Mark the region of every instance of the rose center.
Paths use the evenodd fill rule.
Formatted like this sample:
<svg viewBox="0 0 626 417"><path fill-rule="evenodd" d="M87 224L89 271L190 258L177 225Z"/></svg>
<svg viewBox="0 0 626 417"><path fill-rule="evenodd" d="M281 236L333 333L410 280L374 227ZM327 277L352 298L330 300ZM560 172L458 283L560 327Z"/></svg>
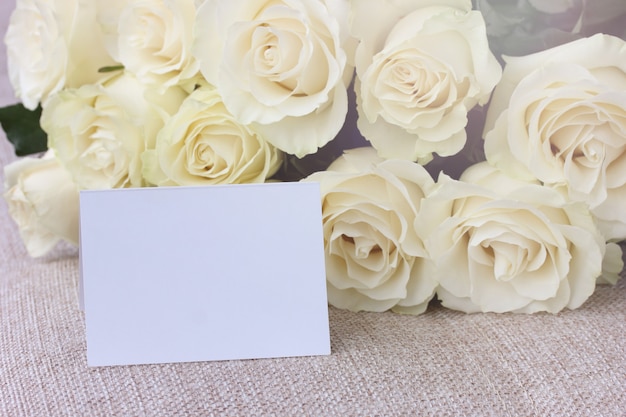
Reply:
<svg viewBox="0 0 626 417"><path fill-rule="evenodd" d="M188 155L189 163L189 169L192 174L200 176L208 176L213 177L223 175L229 171L229 161L235 160L233 154L235 151L233 145L238 141L230 135L218 134L220 135L204 134L199 137L191 147L191 151Z"/></svg>
<svg viewBox="0 0 626 417"><path fill-rule="evenodd" d="M420 56L418 52L410 50L399 51L384 60L380 73L380 82L376 83L374 92L385 106L396 106L414 108L439 107L444 105L455 96L454 87L450 85L449 80L440 63L426 57Z"/></svg>
<svg viewBox="0 0 626 417"><path fill-rule="evenodd" d="M380 246L373 240L367 237L361 236L353 237L342 235L342 240L354 246L354 254L357 259L366 259L371 255L380 253L382 250Z"/></svg>
<svg viewBox="0 0 626 417"><path fill-rule="evenodd" d="M134 29L133 33L129 33L127 39L130 45L135 48L141 50L146 50L154 52L160 51L164 43L164 36L166 30L162 20L152 12L138 7L134 12L139 15L139 18L134 19L134 24L130 24L129 27Z"/></svg>
<svg viewBox="0 0 626 417"><path fill-rule="evenodd" d="M528 262L530 254L529 248L517 245L517 244L501 240L489 240L479 243L484 254L473 258L486 265L492 264L494 277L497 281L507 282L512 280L528 267Z"/></svg>
<svg viewBox="0 0 626 417"><path fill-rule="evenodd" d="M292 73L294 68L297 67L299 55L297 52L302 49L302 43L294 33L287 32L278 30L269 26L266 22L257 27L252 36L253 65L255 70L256 75L267 79L280 85L288 90L292 90L296 89L298 85L297 80Z"/></svg>
<svg viewBox="0 0 626 417"><path fill-rule="evenodd" d="M82 164L91 168L95 170L104 170L105 168L109 167L114 163L114 159L113 154L110 150L106 149L102 142L98 141L91 144L84 152L80 157Z"/></svg>
<svg viewBox="0 0 626 417"><path fill-rule="evenodd" d="M605 149L602 143L598 141L594 140L586 142L580 147L578 157L575 153L576 158L582 158L581 163L585 165L597 166L601 164L605 157Z"/></svg>

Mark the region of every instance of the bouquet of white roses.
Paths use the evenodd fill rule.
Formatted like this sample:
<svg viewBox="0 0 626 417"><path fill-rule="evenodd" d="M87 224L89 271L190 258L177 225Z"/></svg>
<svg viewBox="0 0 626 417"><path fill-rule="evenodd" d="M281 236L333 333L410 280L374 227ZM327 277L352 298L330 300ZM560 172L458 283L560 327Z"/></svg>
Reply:
<svg viewBox="0 0 626 417"><path fill-rule="evenodd" d="M228 184L273 181L315 181L320 182L329 302L339 308L421 314L435 294L446 307L468 312L552 312L579 307L593 292L597 282L616 282L623 267L619 241L626 239L626 44L625 40L626 5L620 0L605 0L588 6L585 0L518 1L454 0L18 0L6 36L10 79L21 104L0 110L0 121L19 156L46 152L42 157L28 156L5 167L5 198L31 256L43 256L61 239L76 243L78 236L78 190L130 187Z"/></svg>

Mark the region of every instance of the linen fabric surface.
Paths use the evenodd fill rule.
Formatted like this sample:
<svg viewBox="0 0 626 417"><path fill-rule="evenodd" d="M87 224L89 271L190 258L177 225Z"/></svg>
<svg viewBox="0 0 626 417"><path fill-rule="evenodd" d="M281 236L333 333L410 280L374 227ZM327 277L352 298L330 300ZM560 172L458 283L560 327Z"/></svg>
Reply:
<svg viewBox="0 0 626 417"><path fill-rule="evenodd" d="M78 300L78 251L63 244L43 259L30 259L8 214L5 201L0 199L0 416L174 416L178 415L279 416L406 416L423 415L446 416L623 416L626 410L626 282L623 278L615 287L603 286L579 309L552 315L475 314L468 315L433 305L421 316L407 316L390 313L355 313L329 308L332 352L331 356L195 363L88 368L86 362L85 324ZM7 77L4 49L0 49L0 105L15 103ZM0 168L15 160L11 146L0 133ZM0 31L3 35L15 0L1 0L0 5Z"/></svg>

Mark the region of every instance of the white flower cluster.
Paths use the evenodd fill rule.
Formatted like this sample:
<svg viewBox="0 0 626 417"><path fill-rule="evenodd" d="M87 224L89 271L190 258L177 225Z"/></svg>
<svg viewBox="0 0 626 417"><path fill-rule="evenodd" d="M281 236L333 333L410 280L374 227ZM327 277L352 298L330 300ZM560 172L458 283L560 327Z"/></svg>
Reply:
<svg viewBox="0 0 626 417"><path fill-rule="evenodd" d="M357 128L371 147L347 151L327 169L303 179L321 182L329 303L347 309L421 314L436 294L447 307L464 311L531 312L577 308L593 293L597 280L615 282L623 266L618 241L626 239L626 41L599 33L528 56L504 57L504 69L491 51L484 16L465 0L19 0L6 35L10 79L19 98L28 109L43 108L41 125L48 136L49 151L45 159L27 158L6 167L5 197L31 256L43 256L59 239L77 241L78 189L265 182L285 165L286 155L304 159L337 138L350 111L352 91L356 97ZM468 140L468 119L473 109L488 104L483 135L486 161L468 168L458 181L442 173L436 181L424 168L433 158L459 155ZM568 2L560 1L542 5L550 14L569 9Z"/></svg>

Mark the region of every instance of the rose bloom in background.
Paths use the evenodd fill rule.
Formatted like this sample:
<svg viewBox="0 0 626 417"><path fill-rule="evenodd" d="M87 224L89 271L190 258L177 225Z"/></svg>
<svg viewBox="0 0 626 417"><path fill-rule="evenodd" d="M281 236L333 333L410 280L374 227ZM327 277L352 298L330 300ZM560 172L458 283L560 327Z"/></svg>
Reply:
<svg viewBox="0 0 626 417"><path fill-rule="evenodd" d="M135 75L143 83L158 86L163 90L176 85L187 85L192 89L194 80L198 76L199 64L191 52L196 11L195 0L150 0L140 1L115 0L111 1L97 1L99 23L103 29L105 47L112 57L128 71Z"/></svg>
<svg viewBox="0 0 626 417"><path fill-rule="evenodd" d="M586 205L570 201L556 190L539 184L515 179L484 162L468 168L459 181L444 177L440 178L437 190L424 200L415 227L426 244L429 254L436 264L434 276L439 283L437 294L444 306L469 313L476 312L515 312L532 313L542 311L555 313L565 308L576 309L594 292L597 278L601 277L606 245ZM608 255L612 257L607 263L621 263L621 252L615 253L613 246ZM619 273L613 274L611 266L606 280L615 281Z"/></svg>
<svg viewBox="0 0 626 417"><path fill-rule="evenodd" d="M8 205L9 213L18 225L20 234L29 254L34 257L43 256L48 252L62 239L74 244L78 245L78 229L79 207L78 190L71 177L54 156L53 152L49 151L43 158L24 158L5 167L5 191L3 196Z"/></svg>
<svg viewBox="0 0 626 417"><path fill-rule="evenodd" d="M154 148L157 134L164 124L167 115L175 113L186 96L182 89L175 87L169 89L162 94L142 83L129 73L120 73L112 76L101 84L88 84L76 89L66 89L52 97L44 108L41 119L41 126L47 134L50 147L81 189L100 189L144 186L141 157L144 150Z"/></svg>
<svg viewBox="0 0 626 417"><path fill-rule="evenodd" d="M301 157L315 152L335 137L344 123L348 107L347 87L352 76L352 68L347 65L347 57L342 42L343 38L337 16L332 15L324 3L317 0L290 0L271 2L256 0L234 0L228 1L206 0L198 9L193 53L200 62L200 70L205 79L217 88L227 108L239 123L250 126L280 150Z"/></svg>
<svg viewBox="0 0 626 417"><path fill-rule="evenodd" d="M528 56L507 58L502 82L497 87L488 111L485 129L485 150L488 161L511 175L528 179L536 179L547 185L562 190L573 200L587 203L598 220L606 240L623 240L626 236L626 42L618 38L601 34L579 40Z"/></svg>
<svg viewBox="0 0 626 417"><path fill-rule="evenodd" d="M96 18L96 1L48 0L17 0L15 10L12 14L4 41L7 48L7 67L10 80L16 94L26 108L33 110L50 95L55 93L66 87L78 87L84 84L95 82L104 76L97 69L116 63L106 52Z"/></svg>
<svg viewBox="0 0 626 417"><path fill-rule="evenodd" d="M239 124L227 110L214 87L204 84L191 93L181 105L177 113L171 117L157 135L155 149L146 150L142 156L144 177L149 183L161 186L227 184L264 182L276 172L282 161L281 153L250 127Z"/></svg>
<svg viewBox="0 0 626 417"><path fill-rule="evenodd" d="M358 128L382 157L416 160L423 164L431 161L433 152L443 156L454 155L462 149L466 140L467 113L476 105L486 103L492 90L500 79L501 67L489 49L484 21L480 13L471 10L471 0L429 0L396 2L373 0L363 0L353 3L351 32L359 42L356 52L356 89L359 113Z"/></svg>
<svg viewBox="0 0 626 417"><path fill-rule="evenodd" d="M434 181L422 166L405 160L387 160L380 158L372 147L349 150L325 171L313 174L303 181L320 182L322 197L322 211L329 303L337 307L351 310L384 311L390 309L399 312L418 314L424 312L437 287L424 247L413 226L415 218L420 208L421 199L429 193L434 185Z"/></svg>

